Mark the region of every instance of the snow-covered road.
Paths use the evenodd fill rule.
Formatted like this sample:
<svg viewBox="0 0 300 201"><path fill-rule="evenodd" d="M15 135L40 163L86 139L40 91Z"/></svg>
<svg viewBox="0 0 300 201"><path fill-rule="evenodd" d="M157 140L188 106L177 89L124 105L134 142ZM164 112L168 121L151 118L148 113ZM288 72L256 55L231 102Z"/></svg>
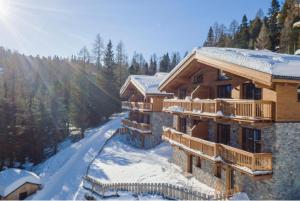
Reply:
<svg viewBox="0 0 300 201"><path fill-rule="evenodd" d="M122 115L115 117L110 121L98 128L92 129L86 132L86 137L78 142L74 143L69 147L63 150L35 168L34 171L41 176L43 187L43 189L37 192L31 199L37 200L48 200L52 199L59 200L66 200L64 199L72 200L76 194L78 190L81 183L82 178L85 174L87 168L89 164L97 154L99 150L103 145L108 138L120 127Z"/></svg>

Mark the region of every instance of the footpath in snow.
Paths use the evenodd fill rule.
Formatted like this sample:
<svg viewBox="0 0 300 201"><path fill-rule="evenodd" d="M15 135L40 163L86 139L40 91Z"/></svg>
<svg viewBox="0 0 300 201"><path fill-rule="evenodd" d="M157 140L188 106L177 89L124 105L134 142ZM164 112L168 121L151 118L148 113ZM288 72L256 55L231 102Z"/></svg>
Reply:
<svg viewBox="0 0 300 201"><path fill-rule="evenodd" d="M112 139L104 148L102 152L91 165L88 175L104 183L118 182L131 183L129 182L148 183L167 183L193 189L205 193L210 194L214 193L214 189L211 188L195 179L194 177L185 177L181 168L170 162L172 155L172 149L171 145L167 143L163 143L152 149L148 150L137 149L123 142L119 136Z"/></svg>
<svg viewBox="0 0 300 201"><path fill-rule="evenodd" d="M69 147L63 150L47 160L33 169L41 178L43 189L39 191L31 197L31 199L38 200L48 200L52 199L59 200L73 200L81 184L82 178L85 174L87 168L89 164L98 153L100 149L104 144L106 140L110 138L116 130L120 127L122 118L125 114L113 117L109 122L98 128L92 129L85 133L85 138L73 144Z"/></svg>

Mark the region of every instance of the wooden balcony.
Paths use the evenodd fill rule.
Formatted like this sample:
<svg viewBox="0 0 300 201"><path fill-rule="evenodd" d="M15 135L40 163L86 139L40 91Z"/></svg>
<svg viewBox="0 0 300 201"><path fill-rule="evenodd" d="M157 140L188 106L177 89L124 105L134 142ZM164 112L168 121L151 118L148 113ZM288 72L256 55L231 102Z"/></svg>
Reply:
<svg viewBox="0 0 300 201"><path fill-rule="evenodd" d="M151 128L150 124L143 123L139 123L135 121L132 121L128 119L123 119L122 121L122 125L127 128L131 130L135 130L141 133L151 133Z"/></svg>
<svg viewBox="0 0 300 201"><path fill-rule="evenodd" d="M189 136L189 135L176 131L173 129L168 128L164 130L163 135L163 139L168 141L172 144L178 145L179 146L187 151L191 152L196 155L199 155L208 159L213 160L219 162L224 162L229 164L236 168L253 175L258 175L264 173L272 173L272 153L252 153L236 148L222 144L209 141Z"/></svg>
<svg viewBox="0 0 300 201"><path fill-rule="evenodd" d="M273 101L255 100L231 99L206 99L190 100L168 99L163 100L163 111L170 112L180 112L199 115L216 117L219 118L230 118L234 119L257 120L263 120L270 121L274 119L273 110Z"/></svg>
<svg viewBox="0 0 300 201"><path fill-rule="evenodd" d="M152 111L153 106L152 103L138 102L134 102L122 101L122 108L125 109L133 110L148 111Z"/></svg>

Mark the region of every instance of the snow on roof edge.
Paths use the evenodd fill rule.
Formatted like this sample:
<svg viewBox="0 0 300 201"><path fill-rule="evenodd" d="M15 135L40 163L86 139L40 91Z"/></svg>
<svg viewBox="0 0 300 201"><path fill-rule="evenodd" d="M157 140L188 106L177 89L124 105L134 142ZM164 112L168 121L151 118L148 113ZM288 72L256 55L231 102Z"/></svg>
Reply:
<svg viewBox="0 0 300 201"><path fill-rule="evenodd" d="M26 183L31 183L39 185L41 184L40 177L35 174L35 173L20 169L13 168L9 168L0 172L0 192L0 196L5 197ZM2 177L6 179L1 179Z"/></svg>
<svg viewBox="0 0 300 201"><path fill-rule="evenodd" d="M129 75L123 86L122 86L120 90L120 94L121 94L125 91L129 84L131 82L144 96L149 95L168 95L172 94L170 93L159 91L159 86L160 80L161 80L168 76L169 73L162 72L158 72L152 76L150 75Z"/></svg>
<svg viewBox="0 0 300 201"><path fill-rule="evenodd" d="M246 49L230 48L207 47L202 47L200 48L195 48L185 57L173 68L167 77L160 83L159 88L177 71L181 68L181 67L192 55L197 54L201 54L201 50L206 49L228 50L232 50L244 52L256 53L256 55L262 55L260 56L268 55L271 57L272 54L272 59L275 61L280 61L280 57L285 57L296 58L295 55L283 54L277 53L267 50L250 50ZM279 73L273 72L271 70L267 72L266 70L264 71L260 69L259 70L259 66L256 68L241 64L242 62L238 63L240 62L235 63L218 57L218 58L211 56L206 55L208 54L202 54L202 55L213 59L217 59L222 61L238 65L244 68L249 68L253 70L270 74L272 77L280 79L296 80L300 80L300 55L299 58L299 69L296 69L299 73L299 75L295 76L293 72L289 75L284 75ZM292 71L289 69L285 69L281 66L282 70L288 70ZM273 67L271 64L269 68ZM245 58L246 57L248 55L244 55ZM267 64L265 63L265 65L269 65Z"/></svg>

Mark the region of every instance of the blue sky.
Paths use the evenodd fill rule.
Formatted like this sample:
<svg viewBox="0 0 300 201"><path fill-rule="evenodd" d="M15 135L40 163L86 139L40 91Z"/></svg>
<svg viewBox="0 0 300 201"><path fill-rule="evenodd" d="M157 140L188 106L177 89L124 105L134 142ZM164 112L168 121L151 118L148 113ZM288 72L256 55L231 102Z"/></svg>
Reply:
<svg viewBox="0 0 300 201"><path fill-rule="evenodd" d="M240 21L244 13L249 18L253 18L260 7L266 14L272 0L0 0L0 46L16 50L22 53L27 54L47 56L57 55L62 56L69 56L74 53L78 53L79 49L85 45L90 48L97 33L100 33L105 40L111 39L115 45L121 39L124 43L128 54L132 55L133 51L142 52L147 59L153 53L160 55L165 52L179 51L183 54L184 52L202 44L206 37L209 26L216 22L223 23L227 25L234 19Z"/></svg>

